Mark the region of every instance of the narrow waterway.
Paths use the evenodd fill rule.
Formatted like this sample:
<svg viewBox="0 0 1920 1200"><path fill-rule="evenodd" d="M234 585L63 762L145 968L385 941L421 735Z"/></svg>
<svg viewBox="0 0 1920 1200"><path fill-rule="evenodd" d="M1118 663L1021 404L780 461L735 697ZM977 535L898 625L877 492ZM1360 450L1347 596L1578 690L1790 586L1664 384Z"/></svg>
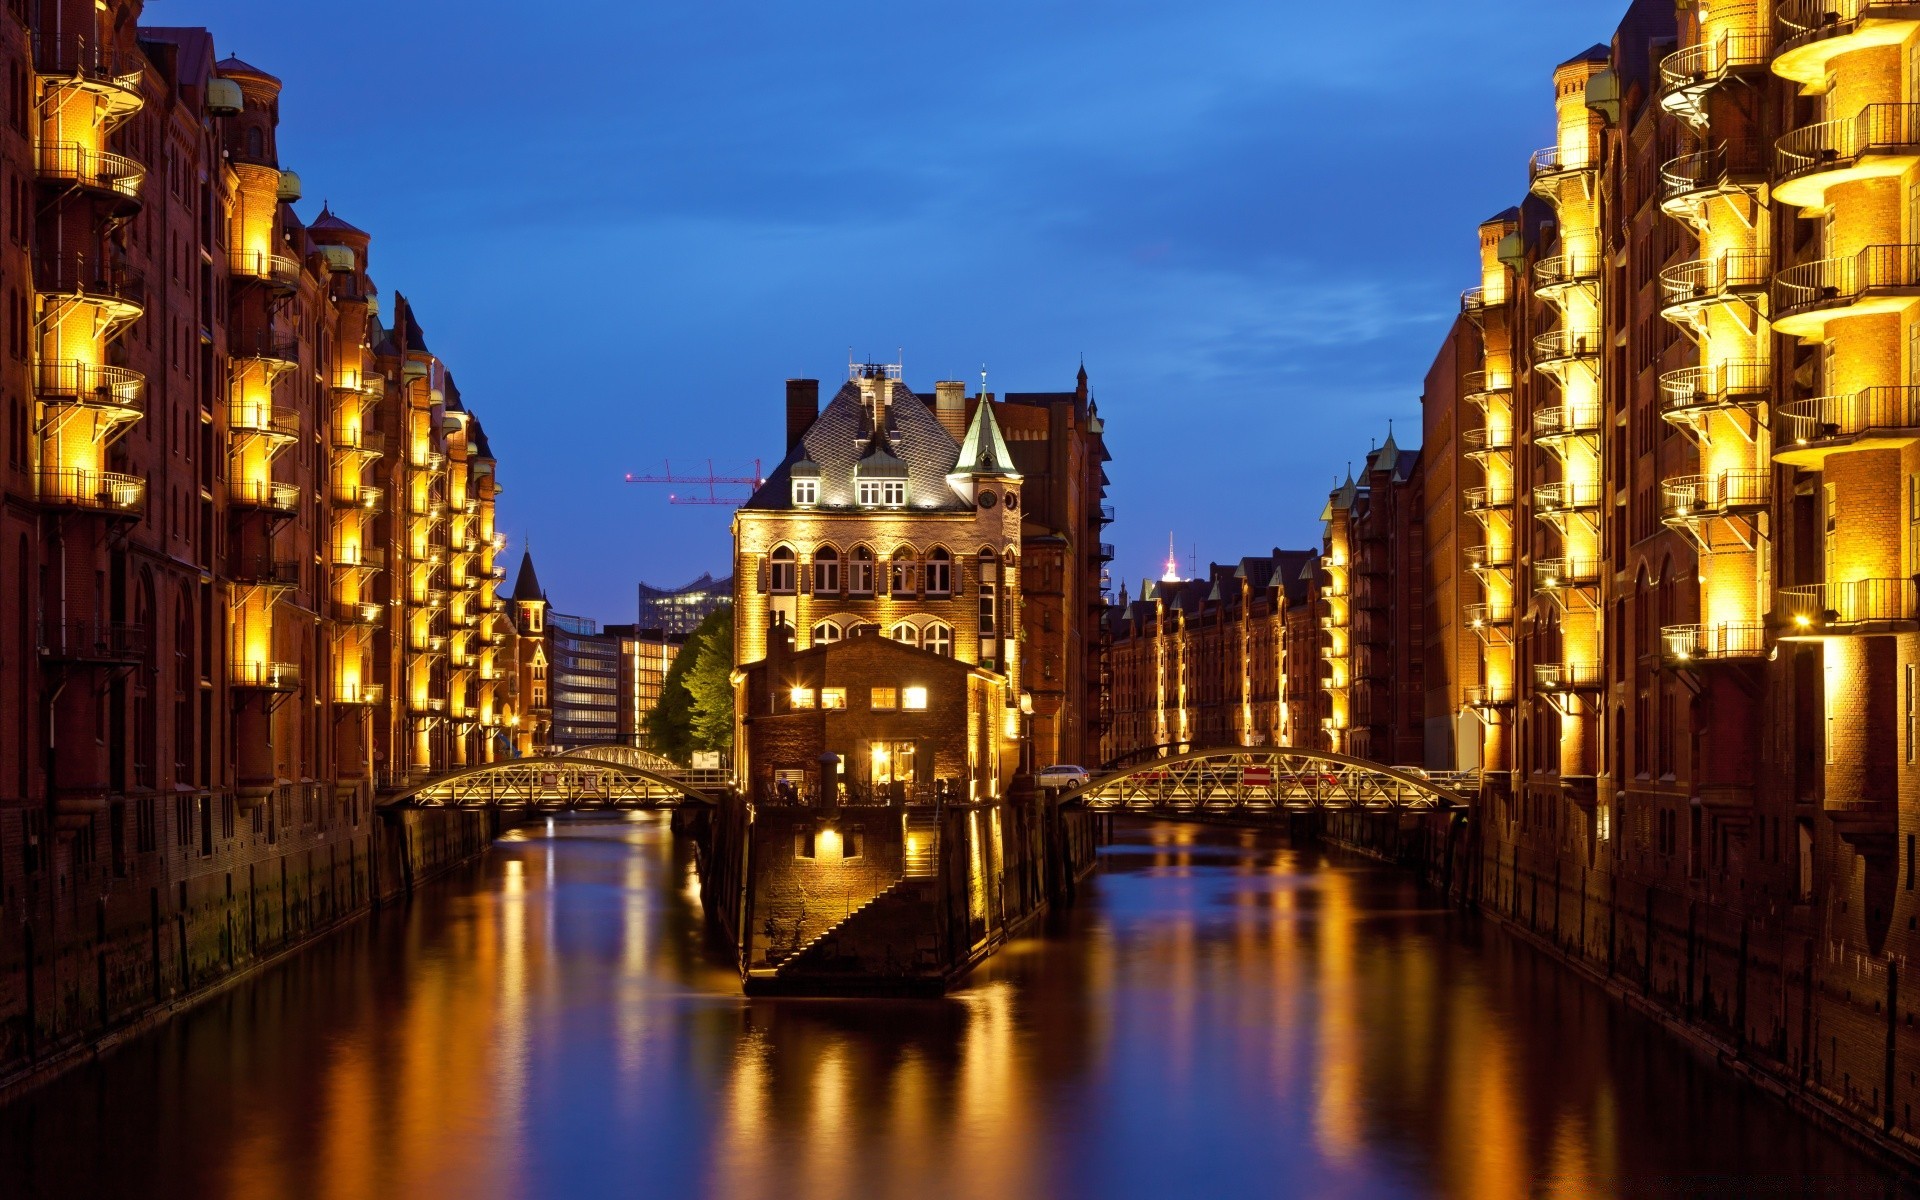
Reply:
<svg viewBox="0 0 1920 1200"><path fill-rule="evenodd" d="M689 854L654 816L520 830L472 871L343 934L0 1114L0 1197L360 1198L365 1197L1363 1196L1902 1195L1868 1161L1708 1067L1537 951L1441 906L1396 870L1246 832L1166 824L1122 826L1083 902L1045 936L1014 944L946 1001L748 1001L703 928Z"/></svg>

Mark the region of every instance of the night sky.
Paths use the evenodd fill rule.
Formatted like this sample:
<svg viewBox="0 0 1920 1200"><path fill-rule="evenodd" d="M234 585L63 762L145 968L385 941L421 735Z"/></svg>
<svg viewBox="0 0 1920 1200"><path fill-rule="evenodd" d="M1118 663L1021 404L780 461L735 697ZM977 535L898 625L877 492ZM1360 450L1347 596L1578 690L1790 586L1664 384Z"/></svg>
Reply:
<svg viewBox="0 0 1920 1200"><path fill-rule="evenodd" d="M1475 224L1523 196L1528 152L1552 140L1551 67L1610 35L1626 0L1378 0L1366 6L1287 0L906 3L334 0L323 6L254 0L149 0L145 23L211 27L220 48L284 79L280 161L304 178L308 221L324 201L374 235L374 273L386 300L403 291L492 437L505 490L499 511L515 557L527 538L555 607L607 621L632 620L634 581L672 585L728 566L728 508L670 506L666 489L622 484L626 471L772 468L783 450L783 379L816 375L829 395L855 356L903 362L915 389L988 370L993 391L1067 390L1082 353L1108 427L1119 578L1156 574L1172 532L1185 565L1315 542L1326 487L1396 420L1403 446L1417 443L1420 381L1475 271Z"/></svg>

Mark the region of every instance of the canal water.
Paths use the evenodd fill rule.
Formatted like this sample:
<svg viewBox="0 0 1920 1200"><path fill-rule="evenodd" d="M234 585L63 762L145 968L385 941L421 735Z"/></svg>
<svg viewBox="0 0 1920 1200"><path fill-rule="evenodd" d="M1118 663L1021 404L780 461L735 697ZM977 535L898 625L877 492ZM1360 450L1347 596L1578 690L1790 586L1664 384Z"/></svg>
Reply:
<svg viewBox="0 0 1920 1200"><path fill-rule="evenodd" d="M1399 871L1261 834L1173 824L1122 825L1082 903L1041 936L1012 944L951 997L940 1001L750 1000L703 927L689 853L654 815L518 830L479 866L338 936L0 1113L0 1198L177 1197L271 1200L449 1197L1153 1197L1904 1196L1871 1164L1770 1101L1724 1078L1536 950L1441 905Z"/></svg>

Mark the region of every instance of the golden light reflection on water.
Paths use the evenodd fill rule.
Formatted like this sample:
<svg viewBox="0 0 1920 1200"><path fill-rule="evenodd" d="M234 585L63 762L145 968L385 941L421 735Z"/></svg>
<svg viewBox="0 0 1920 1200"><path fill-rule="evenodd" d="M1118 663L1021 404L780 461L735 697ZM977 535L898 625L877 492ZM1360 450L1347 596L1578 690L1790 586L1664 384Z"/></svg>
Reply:
<svg viewBox="0 0 1920 1200"><path fill-rule="evenodd" d="M1609 1194L1603 1182L1688 1167L1808 1173L1857 1164L1749 1096L1700 1073L1655 1035L1624 1039L1592 995L1538 956L1465 925L1394 873L1242 832L1173 825L1129 829L1085 901L1046 937L1016 943L949 999L921 1001L745 1001L724 959L704 942L685 849L653 818L530 830L504 843L484 870L315 953L313 972L247 985L215 1026L211 1008L182 1025L183 1051L125 1052L108 1063L133 1108L116 1115L76 1089L35 1126L80 1136L108 1121L138 1158L158 1093L179 1116L158 1145L198 1159L142 1180L142 1195L216 1197L703 1195L737 1198L1231 1194L1504 1196ZM23 1161L0 1136L0 1179Z"/></svg>

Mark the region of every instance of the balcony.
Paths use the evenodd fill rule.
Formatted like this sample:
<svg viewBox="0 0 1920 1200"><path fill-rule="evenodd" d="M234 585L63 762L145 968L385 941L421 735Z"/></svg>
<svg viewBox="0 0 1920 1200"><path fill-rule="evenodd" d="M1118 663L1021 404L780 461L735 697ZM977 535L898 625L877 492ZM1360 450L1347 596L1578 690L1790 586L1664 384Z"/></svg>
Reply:
<svg viewBox="0 0 1920 1200"><path fill-rule="evenodd" d="M41 183L76 189L106 200L118 215L127 216L139 210L146 170L143 165L123 155L91 149L76 142L54 141L40 143L36 148L36 174Z"/></svg>
<svg viewBox="0 0 1920 1200"><path fill-rule="evenodd" d="M1478 684L1464 687L1464 700L1467 707L1480 710L1488 710L1511 707L1515 702L1515 690L1511 684Z"/></svg>
<svg viewBox="0 0 1920 1200"><path fill-rule="evenodd" d="M264 363L274 373L297 367L299 360L299 349L296 341L266 333L230 336L228 347L230 357L237 361Z"/></svg>
<svg viewBox="0 0 1920 1200"><path fill-rule="evenodd" d="M435 634L414 634L409 639L409 648L414 654L431 655L440 655L446 653L448 642L447 636Z"/></svg>
<svg viewBox="0 0 1920 1200"><path fill-rule="evenodd" d="M1597 170L1597 162L1588 147L1565 149L1556 145L1536 151L1531 157L1529 165L1529 179L1531 191L1550 203L1556 203L1562 189L1570 183L1576 183Z"/></svg>
<svg viewBox="0 0 1920 1200"><path fill-rule="evenodd" d="M1504 308L1508 302L1508 297L1504 289L1497 289L1490 293L1485 287L1476 287L1462 292L1460 308L1463 315L1477 322L1483 319L1488 311Z"/></svg>
<svg viewBox="0 0 1920 1200"><path fill-rule="evenodd" d="M1461 435L1466 454L1470 457L1483 457L1491 453L1511 452L1514 443L1512 427L1502 424L1466 430Z"/></svg>
<svg viewBox="0 0 1920 1200"><path fill-rule="evenodd" d="M386 548L363 545L335 544L329 557L332 566L344 569L383 569L387 563Z"/></svg>
<svg viewBox="0 0 1920 1200"><path fill-rule="evenodd" d="M232 577L235 582L246 586L285 589L298 588L300 581L300 564L297 560L250 556L243 559L235 566Z"/></svg>
<svg viewBox="0 0 1920 1200"><path fill-rule="evenodd" d="M1095 560L1102 563L1112 562L1116 556L1115 546L1111 543L1102 542L1097 544L1094 556Z"/></svg>
<svg viewBox="0 0 1920 1200"><path fill-rule="evenodd" d="M1771 256L1766 254L1728 253L1713 258L1689 261L1664 268L1659 274L1662 317L1679 324L1696 327L1710 307L1732 304L1753 306L1766 290L1771 277Z"/></svg>
<svg viewBox="0 0 1920 1200"><path fill-rule="evenodd" d="M1490 375L1484 371L1475 371L1463 375L1461 381L1463 400L1484 410L1493 399L1511 397L1511 381L1503 377Z"/></svg>
<svg viewBox="0 0 1920 1200"><path fill-rule="evenodd" d="M330 431L330 446L336 452L361 454L371 457L379 457L384 455L386 443L383 433L359 427L345 427L335 424Z"/></svg>
<svg viewBox="0 0 1920 1200"><path fill-rule="evenodd" d="M1468 628L1478 631L1511 623L1514 617L1514 607L1509 603L1495 603L1490 602L1466 605L1463 610L1465 621Z"/></svg>
<svg viewBox="0 0 1920 1200"><path fill-rule="evenodd" d="M1661 206L1663 211L1679 220L1697 223L1702 220L1705 206L1716 198L1752 193L1768 182L1767 145L1756 139L1744 138L1721 142L1708 149L1676 157L1663 165L1661 171Z"/></svg>
<svg viewBox="0 0 1920 1200"><path fill-rule="evenodd" d="M1706 97L1714 88L1735 74L1763 70L1772 54L1772 38L1766 33L1728 33L1669 55L1661 61L1658 97L1661 108L1697 126L1706 124Z"/></svg>
<svg viewBox="0 0 1920 1200"><path fill-rule="evenodd" d="M92 93L102 110L103 125L110 129L124 121L142 108L144 71L139 59L123 55L111 42L79 34L34 36L32 53L35 70L49 94L47 104L57 104L60 92L71 90Z"/></svg>
<svg viewBox="0 0 1920 1200"><path fill-rule="evenodd" d="M1602 491L1600 483L1559 482L1537 485L1533 492L1533 505L1537 516L1549 518L1570 514L1592 513L1601 506Z"/></svg>
<svg viewBox="0 0 1920 1200"><path fill-rule="evenodd" d="M294 515L299 510L300 492L296 485L269 481L249 480L237 480L229 483L228 492L229 505L233 508L267 512L282 517Z"/></svg>
<svg viewBox="0 0 1920 1200"><path fill-rule="evenodd" d="M1774 198L1784 204L1805 209L1825 209L1829 190L1841 184L1871 178L1897 177L1920 160L1920 105L1909 103L1869 104L1852 117L1817 123L1794 130L1776 140Z"/></svg>
<svg viewBox="0 0 1920 1200"><path fill-rule="evenodd" d="M1920 607L1916 607L1916 580L1908 577L1882 577L1782 588L1776 594L1775 617L1787 627L1787 636L1854 632L1853 627L1913 621L1920 617Z"/></svg>
<svg viewBox="0 0 1920 1200"><path fill-rule="evenodd" d="M43 620L38 627L38 650L41 657L50 661L75 664L120 664L141 662L148 654L148 641L145 628L137 625L77 619Z"/></svg>
<svg viewBox="0 0 1920 1200"><path fill-rule="evenodd" d="M1533 563L1534 589L1540 592L1553 592L1574 589L1587 589L1599 587L1606 564L1600 559L1580 559L1558 558L1539 560Z"/></svg>
<svg viewBox="0 0 1920 1200"><path fill-rule="evenodd" d="M1773 456L1776 462L1819 470L1829 454L1853 450L1898 449L1920 440L1920 386L1879 386L1846 395L1818 397L1779 405L1779 431L1782 439Z"/></svg>
<svg viewBox="0 0 1920 1200"><path fill-rule="evenodd" d="M445 698L420 696L414 696L409 701L409 711L416 716L428 716L439 715L445 712L446 704Z"/></svg>
<svg viewBox="0 0 1920 1200"><path fill-rule="evenodd" d="M336 601L332 609L335 620L343 624L365 627L375 626L381 623L386 607L380 603Z"/></svg>
<svg viewBox="0 0 1920 1200"><path fill-rule="evenodd" d="M100 512L116 516L138 517L144 510L147 493L146 479L127 474L74 468L42 468L38 474L40 503L46 507Z"/></svg>
<svg viewBox="0 0 1920 1200"><path fill-rule="evenodd" d="M1102 503L1096 509L1099 526L1111 525L1116 519L1114 505Z"/></svg>
<svg viewBox="0 0 1920 1200"><path fill-rule="evenodd" d="M260 690L279 693L297 691L300 685L300 672L297 664L266 661L239 660L233 663L229 673L230 686L236 689Z"/></svg>
<svg viewBox="0 0 1920 1200"><path fill-rule="evenodd" d="M444 470L446 465L446 454L436 450L415 448L409 455L409 464L416 469L430 473L436 473Z"/></svg>
<svg viewBox="0 0 1920 1200"><path fill-rule="evenodd" d="M1510 510L1515 502L1515 493L1511 487L1476 487L1462 490L1462 504L1465 511L1477 515Z"/></svg>
<svg viewBox="0 0 1920 1200"><path fill-rule="evenodd" d="M1470 569L1482 573L1492 570L1503 570L1511 567L1514 562L1514 548L1511 544L1505 545L1497 545L1484 544L1466 548L1465 559Z"/></svg>
<svg viewBox="0 0 1920 1200"><path fill-rule="evenodd" d="M1676 625L1663 627L1661 632L1662 660L1669 665L1680 666L1695 662L1766 658L1768 650L1766 625L1758 623L1723 622L1709 625Z"/></svg>
<svg viewBox="0 0 1920 1200"><path fill-rule="evenodd" d="M333 699L335 704L347 706L370 706L382 703L384 696L384 687L377 683L340 682L335 685Z"/></svg>
<svg viewBox="0 0 1920 1200"><path fill-rule="evenodd" d="M1600 331L1596 328L1562 328L1549 331L1535 336L1532 343L1534 365L1542 370L1560 377L1573 366L1584 363L1591 369L1599 355L1602 342Z"/></svg>
<svg viewBox="0 0 1920 1200"><path fill-rule="evenodd" d="M1571 439L1596 437L1601 426L1601 412L1599 404L1576 404L1537 410L1533 415L1533 433L1536 441L1554 446Z"/></svg>
<svg viewBox="0 0 1920 1200"><path fill-rule="evenodd" d="M1598 283L1601 269L1601 259L1595 254L1569 254L1549 257L1539 261L1534 265L1535 291L1544 298L1554 299L1561 293L1576 287L1592 287Z"/></svg>
<svg viewBox="0 0 1920 1200"><path fill-rule="evenodd" d="M232 276L243 281L263 283L276 293L289 295L298 290L303 271L299 261L289 256L262 250L248 250L236 248L230 252L229 266Z"/></svg>
<svg viewBox="0 0 1920 1200"><path fill-rule="evenodd" d="M108 326L123 324L139 317L145 308L144 276L139 272L102 257L79 254L37 256L33 261L34 289L50 307L82 303L99 307Z"/></svg>
<svg viewBox="0 0 1920 1200"><path fill-rule="evenodd" d="M40 360L35 365L36 393L42 402L52 405L74 405L102 410L111 420L132 421L144 414L146 378L141 372L121 367L105 366L73 360Z"/></svg>
<svg viewBox="0 0 1920 1200"><path fill-rule="evenodd" d="M1729 470L1716 476L1692 475L1669 479L1662 484L1662 520L1668 526L1686 526L1716 518L1764 510L1769 504L1771 474L1769 470Z"/></svg>
<svg viewBox="0 0 1920 1200"><path fill-rule="evenodd" d="M281 444L296 441L300 434L300 415L294 408L255 403L239 403L228 406L228 430L248 436L260 436Z"/></svg>
<svg viewBox="0 0 1920 1200"><path fill-rule="evenodd" d="M336 504L343 507L368 511L380 511L384 502L384 490L378 486L350 483L341 483L336 486L333 497Z"/></svg>
<svg viewBox="0 0 1920 1200"><path fill-rule="evenodd" d="M1534 669L1536 689L1546 693L1559 693L1600 690L1604 684L1603 666L1596 662L1536 664Z"/></svg>
<svg viewBox="0 0 1920 1200"><path fill-rule="evenodd" d="M1714 410L1750 408L1765 401L1771 390L1772 367L1766 360L1733 360L1709 367L1690 367L1664 372L1659 379L1662 401L1662 415L1671 422L1690 425Z"/></svg>
<svg viewBox="0 0 1920 1200"><path fill-rule="evenodd" d="M1914 4L1895 0L1781 0L1774 9L1779 35L1772 64L1773 73L1804 86L1823 87L1831 73L1834 58L1862 49L1894 46L1903 41L1920 23L1920 11Z"/></svg>

